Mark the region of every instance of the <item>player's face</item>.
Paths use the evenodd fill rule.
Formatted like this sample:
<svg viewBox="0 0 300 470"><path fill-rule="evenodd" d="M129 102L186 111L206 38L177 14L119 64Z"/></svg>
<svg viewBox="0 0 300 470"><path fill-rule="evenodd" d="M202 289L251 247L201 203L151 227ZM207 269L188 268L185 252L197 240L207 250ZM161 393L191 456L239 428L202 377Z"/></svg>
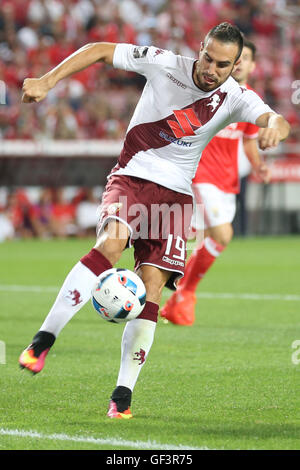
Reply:
<svg viewBox="0 0 300 470"><path fill-rule="evenodd" d="M251 49L245 46L243 49L240 59L240 61L236 67L234 67L232 74L233 78L239 83L244 85L247 81L250 74L251 74L255 67L255 62L254 62L252 53Z"/></svg>
<svg viewBox="0 0 300 470"><path fill-rule="evenodd" d="M198 87L207 92L215 89L224 83L231 74L235 63L238 52L238 45L234 43L224 43L210 37L206 44L202 44L199 55L199 59L196 64L194 75L194 79Z"/></svg>

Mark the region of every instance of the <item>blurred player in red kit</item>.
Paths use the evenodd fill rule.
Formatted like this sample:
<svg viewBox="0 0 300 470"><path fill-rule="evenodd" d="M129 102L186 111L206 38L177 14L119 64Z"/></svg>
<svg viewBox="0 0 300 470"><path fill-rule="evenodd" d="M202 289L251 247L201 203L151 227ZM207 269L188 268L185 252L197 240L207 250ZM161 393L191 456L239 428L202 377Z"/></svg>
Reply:
<svg viewBox="0 0 300 470"><path fill-rule="evenodd" d="M236 211L236 195L239 191L238 158L243 146L244 151L250 162L253 170L262 182L267 183L270 179L270 171L266 164L262 161L258 150L257 139L259 128L251 123L242 122L231 124L221 131L212 139L203 152L193 182L193 189L196 203L201 209L201 213L192 219L192 231L199 231L204 229L204 240L200 241L200 232L198 236L199 244L193 252L186 265L184 277L180 280L176 291L167 302L160 312L162 317L176 324L189 326L193 324L195 319L196 289L198 284L215 261L230 242L233 236L232 222ZM249 76L255 68L255 61L256 47L252 42L245 39L240 63L233 71L232 75L240 86L251 89L247 82Z"/></svg>

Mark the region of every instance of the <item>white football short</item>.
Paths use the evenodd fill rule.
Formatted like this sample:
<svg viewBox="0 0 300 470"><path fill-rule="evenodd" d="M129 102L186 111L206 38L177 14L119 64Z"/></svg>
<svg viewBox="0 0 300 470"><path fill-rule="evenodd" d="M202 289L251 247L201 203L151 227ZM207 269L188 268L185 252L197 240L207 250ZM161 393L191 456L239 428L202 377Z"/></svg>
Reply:
<svg viewBox="0 0 300 470"><path fill-rule="evenodd" d="M207 183L196 183L192 185L194 196L194 211L191 224L193 229L200 230L221 225L227 223L232 223L236 212L236 195L233 193L227 193L221 190L215 185Z"/></svg>

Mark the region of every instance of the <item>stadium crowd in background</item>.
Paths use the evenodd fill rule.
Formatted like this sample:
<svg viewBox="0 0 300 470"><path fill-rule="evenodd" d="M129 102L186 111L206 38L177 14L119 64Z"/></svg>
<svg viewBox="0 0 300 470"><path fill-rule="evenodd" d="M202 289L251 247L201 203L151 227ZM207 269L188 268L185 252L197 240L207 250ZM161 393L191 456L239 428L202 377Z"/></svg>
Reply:
<svg viewBox="0 0 300 470"><path fill-rule="evenodd" d="M108 74L101 74L101 64L92 67L63 82L58 88L52 91L45 103L30 107L20 106L20 90L25 77L41 76L71 53L86 43L99 41L132 43L140 45L154 45L185 55L197 57L199 44L212 26L225 20L236 24L257 47L257 67L250 84L258 91L275 110L285 115L295 127L300 122L299 109L291 101L292 89L287 85L300 78L300 15L293 14L300 6L300 0L242 0L171 0L23 0L1 0L0 35L0 77L7 85L7 106L1 108L1 137L5 139L40 139L44 138L67 139L113 138L122 139L144 82L141 77L123 72L122 78L113 70ZM280 27L286 24L284 36ZM292 132L291 140L296 137ZM123 93L126 84L127 93Z"/></svg>
<svg viewBox="0 0 300 470"><path fill-rule="evenodd" d="M82 237L89 236L94 236L98 218L97 213L99 202L102 192L102 187L89 188L75 187L42 188L38 187L32 187L28 188L12 188L10 192L6 187L0 191L0 242L6 240L18 238L27 238L38 237L43 239L60 238L64 238L72 236Z"/></svg>
<svg viewBox="0 0 300 470"><path fill-rule="evenodd" d="M97 64L61 82L42 103L32 106L20 106L20 95L24 78L41 76L71 53L86 43L101 41L134 43L140 45L153 45L196 58L200 43L210 28L221 21L228 21L237 25L246 36L257 45L257 67L251 78L250 83L272 108L286 117L292 127L288 142L299 142L298 128L300 124L300 105L292 102L292 83L300 79L300 0L189 0L71 0L0 0L0 78L6 85L6 105L0 107L0 139L122 139L144 84L143 76L111 69L101 74L102 64ZM11 193L0 209L2 220L13 220L14 232L21 236L51 233L55 236L59 235L53 224L46 230L33 221L45 208L46 189L39 204L27 204L17 191ZM53 206L58 195L47 193ZM68 200L65 205L74 204Z"/></svg>

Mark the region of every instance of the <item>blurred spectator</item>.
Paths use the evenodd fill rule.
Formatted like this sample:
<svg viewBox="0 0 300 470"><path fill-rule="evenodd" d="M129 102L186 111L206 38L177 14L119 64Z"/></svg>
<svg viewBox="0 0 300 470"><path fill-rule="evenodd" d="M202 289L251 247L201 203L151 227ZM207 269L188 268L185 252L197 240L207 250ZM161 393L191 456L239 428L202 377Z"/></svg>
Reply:
<svg viewBox="0 0 300 470"><path fill-rule="evenodd" d="M14 238L27 238L38 237L43 239L56 238L64 238L76 235L82 237L95 236L95 231L98 219L98 210L102 191L102 187L88 188L81 187L75 188L47 188L37 188L31 187L32 190L23 188L18 188L11 190L2 187L0 205L0 242Z"/></svg>
<svg viewBox="0 0 300 470"><path fill-rule="evenodd" d="M272 10L266 3L262 3L259 9L255 15L252 22L253 28L255 33L269 37L274 35L278 32L278 28L276 18Z"/></svg>
<svg viewBox="0 0 300 470"><path fill-rule="evenodd" d="M253 32L254 28L253 11L250 4L246 3L241 3L237 10L237 13L235 21L236 26L243 32L246 37L250 36Z"/></svg>
<svg viewBox="0 0 300 470"><path fill-rule="evenodd" d="M8 195L6 204L2 213L5 217L6 221L6 226L5 228L6 232L14 232L14 236L21 238L28 238L32 236L32 230L29 213L31 205L27 195L24 190L18 189L19 190L11 191ZM1 234L2 239L3 234Z"/></svg>
<svg viewBox="0 0 300 470"><path fill-rule="evenodd" d="M78 227L78 236L82 237L89 236L94 236L98 220L98 216L97 209L99 206L99 199L95 196L95 192L93 188L84 188L82 200L78 203L76 211L76 223Z"/></svg>
<svg viewBox="0 0 300 470"><path fill-rule="evenodd" d="M15 230L12 222L10 219L9 215L6 214L6 211L0 209L0 243L6 240L9 240L14 238L15 234Z"/></svg>
<svg viewBox="0 0 300 470"><path fill-rule="evenodd" d="M55 235L55 231L53 227L52 221L53 203L53 196L51 188L46 188L41 191L38 203L32 205L29 214L32 227L33 231L33 235L42 238L51 238Z"/></svg>
<svg viewBox="0 0 300 470"><path fill-rule="evenodd" d="M274 109L278 108L279 102L279 94L274 85L273 77L269 76L266 76L264 82L264 97L269 106Z"/></svg>
<svg viewBox="0 0 300 470"><path fill-rule="evenodd" d="M55 124L54 135L54 139L75 139L77 135L78 125L76 118L75 118L70 106L63 101L59 101L57 108L56 106L57 118Z"/></svg>
<svg viewBox="0 0 300 470"><path fill-rule="evenodd" d="M67 201L64 197L64 188L56 188L53 192L53 196L52 217L51 224L53 232L55 236L61 238L65 238L68 236L75 235L77 231L75 221L76 205L71 201Z"/></svg>

